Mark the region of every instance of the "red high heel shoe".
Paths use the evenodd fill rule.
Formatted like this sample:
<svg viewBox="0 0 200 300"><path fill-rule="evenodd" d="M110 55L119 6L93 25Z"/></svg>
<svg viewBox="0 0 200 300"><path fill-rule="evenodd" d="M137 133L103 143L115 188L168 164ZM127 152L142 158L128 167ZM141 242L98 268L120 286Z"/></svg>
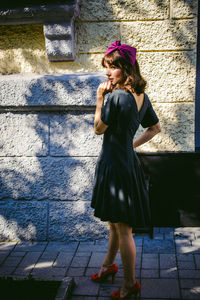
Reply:
<svg viewBox="0 0 200 300"><path fill-rule="evenodd" d="M127 297L130 297L132 295L138 296L136 295L141 291L141 287L140 283L136 281L135 285L134 285L124 297L120 297L120 290L113 291L115 292L110 295L112 299L127 299Z"/></svg>
<svg viewBox="0 0 200 300"><path fill-rule="evenodd" d="M103 282L110 276L112 276L112 283L114 283L115 276L118 270L118 266L117 268L116 264L112 264L114 265L109 266L106 271L102 272L101 276L98 276L98 273L95 274L91 276L91 279L95 282L99 283Z"/></svg>

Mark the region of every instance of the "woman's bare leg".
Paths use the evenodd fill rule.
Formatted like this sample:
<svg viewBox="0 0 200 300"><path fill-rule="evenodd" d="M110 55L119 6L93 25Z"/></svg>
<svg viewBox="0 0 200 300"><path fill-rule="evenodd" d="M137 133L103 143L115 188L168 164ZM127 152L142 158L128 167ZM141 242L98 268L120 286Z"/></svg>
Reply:
<svg viewBox="0 0 200 300"><path fill-rule="evenodd" d="M108 250L105 259L104 259L102 267L98 275L101 276L101 274L106 268L107 267L113 264L116 256L119 249L119 240L118 233L116 229L115 223L113 223L109 222L110 229L109 234L109 241Z"/></svg>
<svg viewBox="0 0 200 300"><path fill-rule="evenodd" d="M124 276L122 288L120 292L121 296L125 296L130 288L135 284L135 269L136 249L135 244L132 233L132 229L129 225L122 223L116 223L116 227L119 237L119 241L120 253L124 270Z"/></svg>

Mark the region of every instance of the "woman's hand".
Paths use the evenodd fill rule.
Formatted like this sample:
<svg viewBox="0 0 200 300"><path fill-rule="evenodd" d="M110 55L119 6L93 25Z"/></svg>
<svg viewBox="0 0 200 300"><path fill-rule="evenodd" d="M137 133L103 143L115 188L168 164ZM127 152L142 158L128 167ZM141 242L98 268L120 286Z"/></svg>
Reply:
<svg viewBox="0 0 200 300"><path fill-rule="evenodd" d="M99 86L97 90L97 98L98 96L102 97L100 96L105 96L105 95L113 90L113 86L110 81L105 81L107 82L102 82Z"/></svg>

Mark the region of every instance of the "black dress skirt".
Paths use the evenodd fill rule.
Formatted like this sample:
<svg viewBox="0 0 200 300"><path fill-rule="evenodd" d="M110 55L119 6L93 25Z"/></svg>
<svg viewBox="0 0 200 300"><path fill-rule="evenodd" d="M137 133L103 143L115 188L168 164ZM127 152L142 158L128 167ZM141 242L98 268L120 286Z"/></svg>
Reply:
<svg viewBox="0 0 200 300"><path fill-rule="evenodd" d="M102 107L101 114L101 119L108 127L104 134L103 142L101 152L97 162L95 173L95 179L92 197L91 206L94 210L94 215L104 221L109 221L114 223L121 222L128 224L133 228L150 227L151 218L148 194L140 162L133 148L133 138L140 124L145 128L154 125L159 121L148 97L147 94L144 94L144 102L139 112L137 106L134 96L130 92L126 92L122 89L118 89L109 94L106 104Z"/></svg>

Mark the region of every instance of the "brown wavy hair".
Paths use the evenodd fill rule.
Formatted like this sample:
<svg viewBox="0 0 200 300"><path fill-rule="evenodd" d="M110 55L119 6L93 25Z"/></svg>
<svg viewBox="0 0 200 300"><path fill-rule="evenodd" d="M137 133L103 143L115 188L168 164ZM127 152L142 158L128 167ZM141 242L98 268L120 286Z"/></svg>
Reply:
<svg viewBox="0 0 200 300"><path fill-rule="evenodd" d="M140 68L138 63L136 59L134 66L133 64L133 67L130 62L130 60L128 56L127 55L126 60L121 56L119 51L115 50L102 58L102 66L106 68L106 64L113 66L113 65L121 69L124 80L123 85L124 90L130 90L138 95L142 93L144 93L147 83L145 79L142 76L140 72ZM117 89L120 86L116 86Z"/></svg>

